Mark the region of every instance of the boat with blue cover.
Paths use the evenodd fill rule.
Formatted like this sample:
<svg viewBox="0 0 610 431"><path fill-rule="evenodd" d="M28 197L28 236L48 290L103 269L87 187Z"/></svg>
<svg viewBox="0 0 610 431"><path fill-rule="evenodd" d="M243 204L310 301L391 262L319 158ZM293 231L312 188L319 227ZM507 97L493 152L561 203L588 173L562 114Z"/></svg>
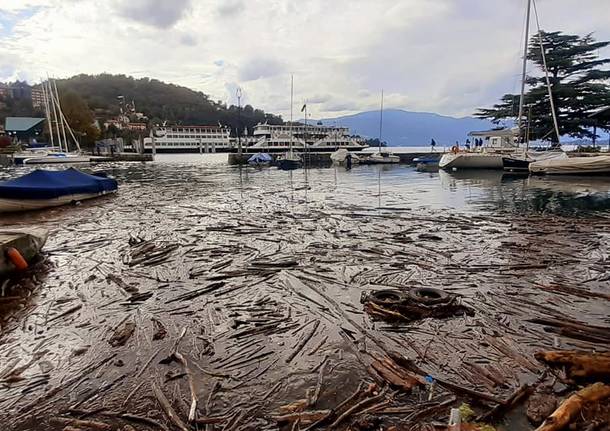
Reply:
<svg viewBox="0 0 610 431"><path fill-rule="evenodd" d="M266 166L270 165L273 161L273 157L270 154L266 153L257 153L253 155L247 160L247 161L249 165L256 166Z"/></svg>
<svg viewBox="0 0 610 431"><path fill-rule="evenodd" d="M10 212L34 210L59 206L97 197L116 192L118 188L117 181L102 174L87 174L75 169L71 168L63 171L37 170L16 179L0 182L0 212Z"/></svg>

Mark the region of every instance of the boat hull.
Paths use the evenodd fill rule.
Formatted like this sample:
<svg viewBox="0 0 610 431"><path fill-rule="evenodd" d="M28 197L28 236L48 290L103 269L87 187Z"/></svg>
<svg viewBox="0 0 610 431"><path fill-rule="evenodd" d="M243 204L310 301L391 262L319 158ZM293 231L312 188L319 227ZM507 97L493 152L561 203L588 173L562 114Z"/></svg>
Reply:
<svg viewBox="0 0 610 431"><path fill-rule="evenodd" d="M446 153L441 158L439 162L439 167L442 169L503 169L502 154L470 153Z"/></svg>
<svg viewBox="0 0 610 431"><path fill-rule="evenodd" d="M530 160L516 158L508 157L502 157L503 165L503 170L511 172L529 172L529 166L531 162Z"/></svg>
<svg viewBox="0 0 610 431"><path fill-rule="evenodd" d="M392 154L384 154L374 153L366 157L361 158L360 163L361 164L373 165L374 164L395 164L400 163L400 157L396 155Z"/></svg>
<svg viewBox="0 0 610 431"><path fill-rule="evenodd" d="M7 256L7 250L14 247L28 263L40 252L46 241L48 236L48 230L41 228L27 228L25 229L12 229L8 230L4 229L0 231L0 277L15 270L15 266Z"/></svg>
<svg viewBox="0 0 610 431"><path fill-rule="evenodd" d="M531 173L536 174L561 175L610 175L610 156L605 156L582 157L576 157L545 160L531 163L529 169Z"/></svg>
<svg viewBox="0 0 610 431"><path fill-rule="evenodd" d="M281 159L276 161L276 165L279 169L286 170L290 170L297 169L302 166L300 165L302 164L300 160L295 160Z"/></svg>
<svg viewBox="0 0 610 431"><path fill-rule="evenodd" d="M0 213L4 213L30 211L56 207L99 197L115 193L116 190L112 191L84 194L78 194L66 195L50 199L12 199L0 198Z"/></svg>
<svg viewBox="0 0 610 431"><path fill-rule="evenodd" d="M52 156L44 156L40 157L23 158L19 164L28 165L51 164L57 164L80 163L86 163L90 162L90 157L86 156L60 157Z"/></svg>

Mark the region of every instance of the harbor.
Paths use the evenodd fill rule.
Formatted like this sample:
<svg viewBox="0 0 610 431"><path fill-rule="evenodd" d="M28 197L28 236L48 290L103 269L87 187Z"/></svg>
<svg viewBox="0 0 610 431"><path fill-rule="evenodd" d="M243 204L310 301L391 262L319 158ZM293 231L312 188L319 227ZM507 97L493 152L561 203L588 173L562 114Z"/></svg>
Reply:
<svg viewBox="0 0 610 431"><path fill-rule="evenodd" d="M538 183L496 171L423 173L405 165L340 167L290 171L227 165L227 154L208 155L165 155L148 164L107 163L97 166L119 181L119 194L41 212L1 216L0 228L36 225L50 232L40 260L24 273L3 282L0 416L8 430L61 429L66 426L102 429L177 429L181 428L290 429L297 423L312 429L369 429L371 423L401 429L443 422L450 408L466 404L480 420L505 430L530 430L526 417L527 401L514 408L509 404L519 393L544 394L556 403L566 387L533 354L550 350L603 350L608 344L607 262L610 201L607 177L574 181L541 177ZM362 300L363 294L402 287L439 289L457 297L466 311L441 317L386 319L370 313ZM2 178L31 170L25 166L1 169Z"/></svg>
<svg viewBox="0 0 610 431"><path fill-rule="evenodd" d="M610 36L605 3L593 0L581 8L565 2L523 0L506 2L399 0L351 2L226 0L222 2L114 0L101 9L97 0L70 2L7 1L0 9L0 431L610 431Z"/></svg>

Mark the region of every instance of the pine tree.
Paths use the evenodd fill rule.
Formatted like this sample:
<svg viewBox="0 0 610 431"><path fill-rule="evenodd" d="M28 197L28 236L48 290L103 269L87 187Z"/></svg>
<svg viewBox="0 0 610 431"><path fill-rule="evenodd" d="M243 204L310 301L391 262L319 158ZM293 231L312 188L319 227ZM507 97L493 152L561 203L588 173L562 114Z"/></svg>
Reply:
<svg viewBox="0 0 610 431"><path fill-rule="evenodd" d="M610 62L610 59L599 59L598 50L610 45L610 41L596 41L591 34L585 36L567 35L560 32L546 32L542 31L531 38L528 51L528 59L537 65L540 73L535 76L528 76L526 82L529 88L524 98L525 109L522 124L527 127L528 110L531 110L530 136L534 139L542 139L554 142L558 139L555 135L540 43L541 37L546 60L559 127L560 134L580 138L594 138L590 129L595 123L588 117L590 113L601 107L610 105L610 88L607 83L610 78L610 70L599 69ZM504 119L518 116L520 95L505 94L499 103L490 108L480 108L474 116L490 119L496 123ZM605 126L610 129L610 124Z"/></svg>

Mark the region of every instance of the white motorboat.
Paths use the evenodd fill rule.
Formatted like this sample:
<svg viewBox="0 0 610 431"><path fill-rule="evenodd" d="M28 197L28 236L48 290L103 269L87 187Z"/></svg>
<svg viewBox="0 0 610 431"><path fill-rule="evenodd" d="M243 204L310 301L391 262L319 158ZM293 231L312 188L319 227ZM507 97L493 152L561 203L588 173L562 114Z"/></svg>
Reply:
<svg viewBox="0 0 610 431"><path fill-rule="evenodd" d="M360 157L355 154L351 153L345 148L341 148L331 154L330 158L333 164L338 165L345 165L350 163L353 164L360 164Z"/></svg>
<svg viewBox="0 0 610 431"><path fill-rule="evenodd" d="M549 159L530 163L529 168L530 172L536 174L571 175L599 175L603 174L610 175L610 154L590 157L579 157L557 158Z"/></svg>
<svg viewBox="0 0 610 431"><path fill-rule="evenodd" d="M444 169L503 169L503 163L502 158L518 151L518 146L515 139L518 135L518 130L512 129L495 129L486 131L474 131L469 133L469 137L475 137L475 142L480 139L481 147L475 146L474 150L466 150L460 149L457 145L451 148L451 152L443 154L439 162L439 168ZM487 143L483 146L483 142Z"/></svg>
<svg viewBox="0 0 610 431"><path fill-rule="evenodd" d="M391 164L400 163L400 157L390 152L383 152L379 151L371 154L368 156L360 160L360 164Z"/></svg>
<svg viewBox="0 0 610 431"><path fill-rule="evenodd" d="M90 156L83 155L72 153L50 152L49 153L37 155L34 154L30 155L17 155L19 162L14 162L17 164L29 165L38 164L56 164L79 163L86 163L90 162L91 158Z"/></svg>

